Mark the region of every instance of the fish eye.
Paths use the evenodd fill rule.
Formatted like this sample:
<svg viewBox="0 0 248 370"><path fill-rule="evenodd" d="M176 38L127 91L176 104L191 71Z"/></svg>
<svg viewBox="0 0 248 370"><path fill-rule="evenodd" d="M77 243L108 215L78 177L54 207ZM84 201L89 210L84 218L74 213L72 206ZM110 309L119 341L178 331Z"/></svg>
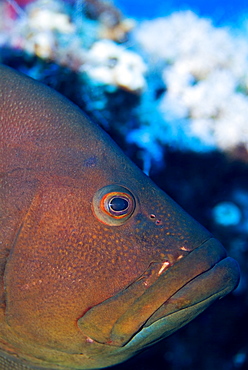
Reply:
<svg viewBox="0 0 248 370"><path fill-rule="evenodd" d="M114 195L109 201L107 205L107 206L109 213L110 213L115 216L121 216L126 214L128 210L130 203L131 203L128 198L124 197L126 196L121 194L122 195L117 194L119 195Z"/></svg>
<svg viewBox="0 0 248 370"><path fill-rule="evenodd" d="M130 218L133 213L135 209L135 199L131 192L127 189L121 186L117 185L109 185L102 188L97 191L93 198L93 210L96 217L102 222L109 225L114 226L118 226L124 223Z"/></svg>

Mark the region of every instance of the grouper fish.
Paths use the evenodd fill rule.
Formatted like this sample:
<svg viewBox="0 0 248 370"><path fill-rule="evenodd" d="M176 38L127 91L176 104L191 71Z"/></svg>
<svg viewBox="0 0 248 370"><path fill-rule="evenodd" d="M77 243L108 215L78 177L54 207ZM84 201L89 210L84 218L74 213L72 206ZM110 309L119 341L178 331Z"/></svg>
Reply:
<svg viewBox="0 0 248 370"><path fill-rule="evenodd" d="M129 160L112 140L98 125L89 121L79 108L50 88L5 66L0 67L0 369L99 369L122 362L150 345L166 337L190 321L214 301L232 291L237 285L239 278L239 269L235 260L227 256L224 248L213 236L152 182L148 177Z"/></svg>

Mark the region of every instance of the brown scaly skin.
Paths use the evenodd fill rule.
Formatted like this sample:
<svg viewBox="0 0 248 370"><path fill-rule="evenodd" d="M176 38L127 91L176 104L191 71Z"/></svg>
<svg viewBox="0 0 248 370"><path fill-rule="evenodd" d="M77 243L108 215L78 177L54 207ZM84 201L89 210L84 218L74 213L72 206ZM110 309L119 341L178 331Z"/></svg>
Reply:
<svg viewBox="0 0 248 370"><path fill-rule="evenodd" d="M2 65L0 71L0 299L0 369L93 369L106 367L125 360L153 342L167 336L191 320L215 300L232 291L238 283L239 271L235 261L227 257L224 248L200 225L185 212L134 165L99 127L88 120L77 107L49 88ZM111 200L121 198L124 203L116 204Z"/></svg>

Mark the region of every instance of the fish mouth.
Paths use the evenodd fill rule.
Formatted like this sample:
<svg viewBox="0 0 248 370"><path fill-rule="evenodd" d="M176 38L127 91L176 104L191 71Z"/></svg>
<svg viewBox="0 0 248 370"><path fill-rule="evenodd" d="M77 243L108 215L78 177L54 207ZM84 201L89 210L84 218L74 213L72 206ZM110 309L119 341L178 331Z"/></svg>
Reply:
<svg viewBox="0 0 248 370"><path fill-rule="evenodd" d="M181 310L183 310L208 300L211 298L221 298L235 288L238 282L237 277L233 270L238 267L237 262L230 257L226 257L217 263L208 270L195 277L187 283L168 299L164 303L147 321L144 326L146 327L152 324L158 320Z"/></svg>
<svg viewBox="0 0 248 370"><path fill-rule="evenodd" d="M214 238L210 238L161 274L152 285L147 286L145 279L140 278L121 292L87 311L78 321L78 327L86 336L99 343L121 347L139 342L144 346L167 336L191 320L218 298L222 298L236 287L239 281L239 267L235 260L226 256L226 252L222 245Z"/></svg>

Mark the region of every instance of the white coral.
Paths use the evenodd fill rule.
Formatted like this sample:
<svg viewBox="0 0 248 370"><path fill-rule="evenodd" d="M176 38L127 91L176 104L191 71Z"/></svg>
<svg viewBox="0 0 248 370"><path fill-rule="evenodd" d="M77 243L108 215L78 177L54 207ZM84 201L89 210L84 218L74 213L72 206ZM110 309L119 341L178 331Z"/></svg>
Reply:
<svg viewBox="0 0 248 370"><path fill-rule="evenodd" d="M177 120L185 118L181 128L189 139L189 145L194 149L194 142L190 138L194 137L201 141L203 146L216 147L223 150L231 150L239 145L243 145L248 151L248 126L247 122L248 112L248 44L245 39L235 36L231 29L214 27L210 20L200 18L191 11L175 13L168 17L143 22L136 33L136 37L146 51L152 55L153 60L162 60L167 63L162 75L167 91L160 103L159 108L165 119L164 125L178 125Z"/></svg>
<svg viewBox="0 0 248 370"><path fill-rule="evenodd" d="M102 40L94 43L87 55L86 62L82 69L92 78L105 84L109 84L115 86L134 92L142 90L146 85L144 74L146 71L146 66L141 57L137 54L110 40Z"/></svg>
<svg viewBox="0 0 248 370"><path fill-rule="evenodd" d="M36 29L40 31L46 31L53 30L58 31L62 33L71 33L75 31L75 26L70 20L69 15L51 9L33 8L29 15L29 28Z"/></svg>

